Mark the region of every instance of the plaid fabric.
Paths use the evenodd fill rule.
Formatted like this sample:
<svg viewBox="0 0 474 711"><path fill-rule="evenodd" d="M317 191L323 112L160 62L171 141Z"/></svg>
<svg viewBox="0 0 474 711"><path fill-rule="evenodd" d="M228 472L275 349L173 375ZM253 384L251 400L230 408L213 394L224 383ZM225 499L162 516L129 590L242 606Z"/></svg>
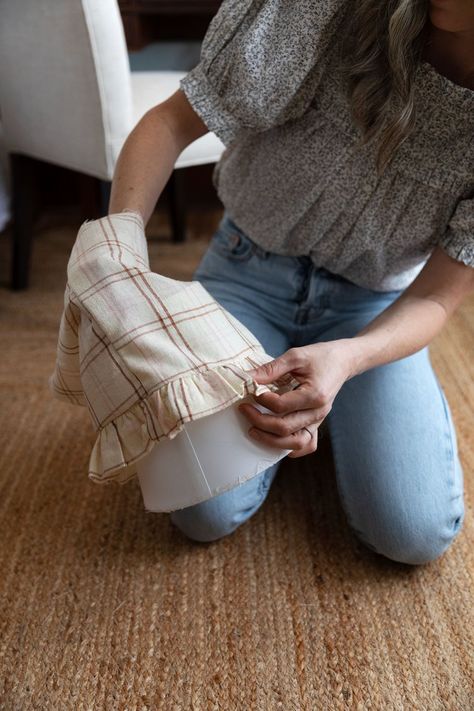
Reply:
<svg viewBox="0 0 474 711"><path fill-rule="evenodd" d="M55 369L49 381L52 392L58 397L74 404L87 406L97 435L90 457L89 478L98 484L114 480L122 484L136 476L135 464L163 437L174 438L181 430L184 423L220 411L249 394L257 394L269 390L277 391L295 381L286 377L268 386L256 383L245 371L272 359L249 330L219 304L198 281L178 281L150 272L144 225L140 213L125 211L82 223L69 259L63 312L61 320Z"/></svg>

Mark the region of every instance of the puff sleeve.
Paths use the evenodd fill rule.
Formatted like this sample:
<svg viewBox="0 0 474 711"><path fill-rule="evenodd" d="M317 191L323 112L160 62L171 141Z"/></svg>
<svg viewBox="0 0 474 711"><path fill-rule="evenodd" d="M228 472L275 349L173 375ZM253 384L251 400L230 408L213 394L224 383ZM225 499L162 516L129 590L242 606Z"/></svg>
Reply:
<svg viewBox="0 0 474 711"><path fill-rule="evenodd" d="M303 115L313 97L324 68L324 58L343 18L347 0L300 0L296 2L285 0L224 0L209 26L201 47L200 61L180 82L180 86L191 104L207 126L227 145L240 136L269 129Z"/></svg>
<svg viewBox="0 0 474 711"><path fill-rule="evenodd" d="M438 244L450 256L468 266L474 267L474 198L468 199L460 200L451 218L447 229L441 238Z"/></svg>

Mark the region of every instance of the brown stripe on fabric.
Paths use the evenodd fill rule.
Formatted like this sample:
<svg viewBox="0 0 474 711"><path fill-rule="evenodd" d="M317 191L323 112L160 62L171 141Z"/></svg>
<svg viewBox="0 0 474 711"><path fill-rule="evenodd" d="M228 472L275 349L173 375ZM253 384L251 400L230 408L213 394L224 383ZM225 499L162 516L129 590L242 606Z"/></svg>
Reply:
<svg viewBox="0 0 474 711"><path fill-rule="evenodd" d="M146 363L151 357L149 349L145 348L145 349L142 348L138 341L134 341L134 348L140 355ZM156 359L156 363L154 359L153 373L156 379L161 379L158 381L162 382L162 379L165 377L163 373L160 372L160 368L158 366L159 361L160 360ZM159 356L159 352L157 355Z"/></svg>
<svg viewBox="0 0 474 711"><path fill-rule="evenodd" d="M192 419L193 414L189 405L184 388L183 381L183 379L180 379L179 384L180 382L180 387L184 403L187 410L187 413L190 417Z"/></svg>
<svg viewBox="0 0 474 711"><path fill-rule="evenodd" d="M120 216L123 221L135 224L144 234L144 224L140 223L138 218L130 213L120 213ZM98 221L104 218L96 218L98 219L85 220L79 228L78 237L84 233L89 231L91 227L95 227ZM106 215L107 218L111 215Z"/></svg>
<svg viewBox="0 0 474 711"><path fill-rule="evenodd" d="M98 358L102 355L106 349L102 341L97 341L91 349L85 353L83 358L79 363L79 367L81 372L85 372L95 361ZM94 352L99 348L100 349L98 352Z"/></svg>
<svg viewBox="0 0 474 711"><path fill-rule="evenodd" d="M178 335L188 350L201 365L204 365L205 361L200 358L193 350L182 333L174 322L174 318L167 308L163 301L160 297L156 292L150 283L142 275L142 279L147 287L153 295L158 301L166 314L169 318L171 322L172 327L174 327ZM168 334L171 340L170 332ZM168 331L167 326L165 331ZM177 343L174 344L179 347Z"/></svg>
<svg viewBox="0 0 474 711"><path fill-rule="evenodd" d="M95 360L101 356L106 348L102 339L99 339L96 343L85 352L82 358L79 362L79 367L81 371L84 371L92 365ZM89 322L92 326L93 320L87 308L83 304L83 309Z"/></svg>
<svg viewBox="0 0 474 711"><path fill-rule="evenodd" d="M259 365L256 361L251 358L251 356L247 356L246 358L253 366L254 367L259 367Z"/></svg>
<svg viewBox="0 0 474 711"><path fill-rule="evenodd" d="M254 369L255 368L259 368L260 366L260 364L249 356L246 356L246 360L248 360ZM267 361L270 362L272 361Z"/></svg>
<svg viewBox="0 0 474 711"><path fill-rule="evenodd" d="M109 424L111 420L117 417L125 414L131 410L134 405L138 402L142 401L142 399L148 395L147 391L141 383L141 387L143 388L143 397L132 385L133 391L128 397L123 400L115 407L113 411L109 412L106 418L101 422L98 421L99 428L102 429ZM126 410L123 409L130 400L131 402L130 406Z"/></svg>
<svg viewBox="0 0 474 711"><path fill-rule="evenodd" d="M88 409L93 422L95 422L95 429L99 429L101 425L98 417L93 407L93 406L88 397L86 391L82 391L84 392L82 393L84 397L87 402Z"/></svg>
<svg viewBox="0 0 474 711"><path fill-rule="evenodd" d="M82 404L78 398L78 396L82 395L82 391L73 391L69 388L63 383L62 387L58 385L55 381L54 374L59 381L59 374L57 370L53 375L53 379L51 383L52 389L58 394L67 397L69 401L73 404L77 406L82 406Z"/></svg>
<svg viewBox="0 0 474 711"><path fill-rule="evenodd" d="M52 382L52 386L55 391L60 394L69 397L72 401L72 399L76 400L76 396L79 396L83 394L83 390L72 390L64 384L61 386L54 382L54 379ZM75 405L82 406L79 401L75 401Z"/></svg>
<svg viewBox="0 0 474 711"><path fill-rule="evenodd" d="M122 219L126 222L134 223L136 226L140 228L143 233L144 231L144 223L142 223L138 217L131 213L120 213L121 219Z"/></svg>
<svg viewBox="0 0 474 711"><path fill-rule="evenodd" d="M111 424L115 431L117 438L118 441L120 445L122 455L122 459L125 463L126 461L124 454L122 438L121 438L119 430L115 422L113 421L112 420Z"/></svg>
<svg viewBox="0 0 474 711"><path fill-rule="evenodd" d="M117 350L124 348L137 339L155 332L159 331L164 327L163 324L156 325L158 321L154 320L141 325L125 333L114 341L111 342ZM214 309L204 313L200 313L184 319L177 321L178 324L187 321L195 320L214 313L216 309ZM131 335L134 332L134 337L122 344L119 344L119 341L124 338ZM140 331L147 326L151 326L154 325L155 327L143 332Z"/></svg>
<svg viewBox="0 0 474 711"><path fill-rule="evenodd" d="M137 400L136 397L136 393L133 393L123 400L115 407L113 411L109 412L106 418L102 421L98 423L99 429L103 429L110 424L111 421L126 414L130 412L137 403L138 402L145 401L141 399ZM126 407L128 404L130 400L130 403L128 407Z"/></svg>
<svg viewBox="0 0 474 711"><path fill-rule="evenodd" d="M196 388L202 396L204 393L204 391L202 389L199 381L193 381Z"/></svg>
<svg viewBox="0 0 474 711"><path fill-rule="evenodd" d="M141 400L139 404L144 414L148 435L152 440L156 440L160 437L156 429L153 416L152 417L151 408L147 398L146 400ZM150 424L151 424L154 432L150 432Z"/></svg>
<svg viewBox="0 0 474 711"><path fill-rule="evenodd" d="M108 234L106 229L105 228L103 220L99 220L98 223L105 237L105 239L109 248L111 257L114 258L114 253L112 247L111 241Z"/></svg>
<svg viewBox="0 0 474 711"><path fill-rule="evenodd" d="M112 481L118 477L116 476L109 477L103 480L93 472L90 472L90 477L91 481L102 484L108 485ZM121 479L117 482L121 485L125 485L132 480L137 477L136 476L135 472L134 472L124 479ZM121 467L124 469L126 467ZM133 464L133 462L130 463Z"/></svg>
<svg viewBox="0 0 474 711"><path fill-rule="evenodd" d="M140 397L140 388L142 393L146 395L146 389L140 380L138 376L134 373L129 374L134 376L140 385L139 389L129 376L119 359L115 357L114 353L103 338L97 333L93 325L92 324L91 328L96 337L103 342L104 345L112 360L129 384L136 394L137 397Z"/></svg>
<svg viewBox="0 0 474 711"><path fill-rule="evenodd" d="M128 280L130 278L128 272L124 269L120 269L120 270L106 275L95 281L92 280L89 275L87 275L91 284L82 292L75 292L76 298L80 299L82 304L86 300L100 293L104 289L119 282ZM86 275L85 265L83 265L82 269Z"/></svg>
<svg viewBox="0 0 474 711"><path fill-rule="evenodd" d="M131 223L129 224L135 224L141 231L144 235L144 224L140 223L139 219L130 213L119 213L120 218L121 221ZM116 217L118 213L111 213ZM111 217L111 214L110 214L105 217Z"/></svg>
<svg viewBox="0 0 474 711"><path fill-rule="evenodd" d="M234 324L229 318L228 314L225 309L222 309L222 313L223 315L231 326L231 327L237 331L241 337L249 346L252 345L248 339L248 337L243 333L241 331L238 326L238 325Z"/></svg>
<svg viewBox="0 0 474 711"><path fill-rule="evenodd" d="M123 281L133 280L140 272L137 267L129 267L118 262L122 268L120 270L112 273L108 273L96 281L91 283L83 292L77 292L77 297L82 299L83 301L90 298L100 293L104 289Z"/></svg>
<svg viewBox="0 0 474 711"><path fill-rule="evenodd" d="M139 273L132 277L132 281L140 292L144 297L147 301L151 308L161 320L163 322L164 330L167 334L171 341L190 362L192 361L188 353L182 349L176 341L172 338L167 326L164 323L163 317L157 309L153 302L141 287L138 282L135 278L135 276L140 279L148 286L147 282L143 274ZM193 368L195 368L195 364L193 364Z"/></svg>
<svg viewBox="0 0 474 711"><path fill-rule="evenodd" d="M86 313L91 325L91 329L94 334L100 340L107 346L107 352L111 355L111 351L107 345L106 341L97 334L93 327L93 320L83 301L82 300L81 306L82 310ZM142 388L144 393L146 392L144 387L137 375L129 373L134 376L139 383ZM89 277L89 281L92 281L89 274L88 275L87 265L83 265L83 269L84 273ZM87 364L83 366L84 370L90 367L92 361L89 360ZM123 375L123 369L116 363L121 371ZM131 386L136 390L134 385ZM98 357L98 353L94 358ZM139 393L137 390L137 396ZM119 316L117 313L117 318ZM110 301L109 304L110 307Z"/></svg>
<svg viewBox="0 0 474 711"><path fill-rule="evenodd" d="M137 461L140 456L144 455L148 450L149 440L144 448L144 449L131 460L127 460L123 459L124 463L123 465L119 466L114 465L103 470L104 475L105 474L111 471L118 472L123 469ZM89 474L95 477L100 481L110 481L117 477L117 474L113 475L109 477L105 477L95 471L89 470ZM135 477L135 473L131 475L129 480Z"/></svg>
<svg viewBox="0 0 474 711"><path fill-rule="evenodd" d="M121 363L121 359L115 357L114 353L107 342L105 338L100 336L95 329L93 324L91 325L91 329L94 334L103 344L111 359L115 364L125 379L130 385L138 397L140 396L140 387L142 395L147 393L146 388L135 373L130 372L126 366ZM129 372L139 383L139 389L129 376Z"/></svg>
<svg viewBox="0 0 474 711"><path fill-rule="evenodd" d="M102 342L113 361L117 366L121 372L136 392L138 397L141 393L131 381L124 370L117 360L114 358L113 353L116 351L112 351L105 337L103 337L99 334L97 332L94 326L94 323L89 312L84 308L90 321L92 333L95 335L98 340ZM131 372L127 369L125 370L135 377L139 384L142 389L143 395L147 392L145 387L136 374ZM80 371L84 373L86 368L90 367L90 362L84 370ZM123 367L126 368L125 365Z"/></svg>
<svg viewBox="0 0 474 711"><path fill-rule="evenodd" d="M122 334L110 343L118 350L123 349L138 338L158 330L162 329L161 319L154 319L129 330ZM141 332L141 330L149 326L156 326L156 328L152 328L148 331ZM122 344L119 342L128 337L129 340Z"/></svg>
<svg viewBox="0 0 474 711"><path fill-rule="evenodd" d="M116 348L123 348L134 339L118 346L119 341L123 338L131 335L147 326L154 325L158 322L155 318L154 320L141 324L135 328L130 330L126 333L111 342ZM196 317L207 316L218 310L218 306L211 304L204 304L204 305L181 311L175 313L175 317L178 315L186 315L193 311L196 311L208 306L212 307L209 311L197 314L189 319L190 320ZM165 320L163 318L159 320ZM146 334L140 334L141 336Z"/></svg>
<svg viewBox="0 0 474 711"><path fill-rule="evenodd" d="M82 359L79 363L79 367L82 373L93 364L95 360L101 356L106 351L106 347L102 340L97 340L94 344L84 355ZM89 316L89 322L92 323L92 322Z"/></svg>
<svg viewBox="0 0 474 711"><path fill-rule="evenodd" d="M69 267L75 267L78 262L83 260L84 256L89 254L97 250L104 249L104 247L108 249L108 246L106 242L102 240L102 241L92 244L85 249L81 253L81 259L71 259L69 263ZM128 253L144 266L146 270L149 270L149 266L142 256L136 252L126 243L120 240L117 240L117 244L119 244L123 251Z"/></svg>
<svg viewBox="0 0 474 711"><path fill-rule="evenodd" d="M115 244L118 246L118 258L121 264L122 262L122 250L113 225L108 214L106 218L114 239Z"/></svg>
<svg viewBox="0 0 474 711"><path fill-rule="evenodd" d="M58 346L60 350L65 354L63 355L74 355L78 354L79 350L79 345L72 346L68 346L66 345L62 342L60 337L58 337Z"/></svg>
<svg viewBox="0 0 474 711"><path fill-rule="evenodd" d="M219 304L210 302L201 305L184 310L175 312L174 317L188 314L192 312L197 311L211 306L211 310L201 315L207 315L216 311L220 309Z"/></svg>
<svg viewBox="0 0 474 711"><path fill-rule="evenodd" d="M176 420L184 425L184 421L180 405L175 388L175 381L170 381L169 391L173 397L175 409L178 414L178 420Z"/></svg>
<svg viewBox="0 0 474 711"><path fill-rule="evenodd" d="M66 308L63 313L64 313L64 317L69 327L73 333L76 337L77 339L78 333L78 327L76 323L74 322L72 323L69 317L70 309ZM74 318L72 314L71 312L71 318Z"/></svg>
<svg viewBox="0 0 474 711"><path fill-rule="evenodd" d="M80 240L76 240L76 242L73 247L72 254L76 254L74 263L80 264L81 263L83 258L84 250L85 245L83 245L78 241Z"/></svg>
<svg viewBox="0 0 474 711"><path fill-rule="evenodd" d="M81 404L79 397L82 393L82 391L74 391L69 388L63 376L62 369L57 365L53 375L55 376L61 387L55 386L55 390L60 393L69 397L74 403L80 406Z"/></svg>
<svg viewBox="0 0 474 711"><path fill-rule="evenodd" d="M229 365L227 366L231 372L232 372L243 381L244 381L248 378L242 376L241 374L237 372L232 368L231 364L227 364Z"/></svg>
<svg viewBox="0 0 474 711"><path fill-rule="evenodd" d="M159 432L156 430L155 423L151 409L150 403L148 402L148 398L144 400L143 399L142 403L145 408L153 428L154 437L151 438L156 439L160 438L159 437ZM148 424L147 427L148 429Z"/></svg>
<svg viewBox="0 0 474 711"><path fill-rule="evenodd" d="M73 302L71 298L72 294L71 290L68 288L68 299L69 297L68 309L67 309L73 321L77 332L80 325L80 320L81 320L79 307Z"/></svg>
<svg viewBox="0 0 474 711"><path fill-rule="evenodd" d="M60 328L58 338L58 346L60 346L66 351L70 351L78 348L78 333L74 331L68 321L66 316L64 316L64 320L66 323L67 327L64 327L64 322L62 328ZM62 337L65 337L67 341L72 343L75 345L69 345L62 340Z"/></svg>

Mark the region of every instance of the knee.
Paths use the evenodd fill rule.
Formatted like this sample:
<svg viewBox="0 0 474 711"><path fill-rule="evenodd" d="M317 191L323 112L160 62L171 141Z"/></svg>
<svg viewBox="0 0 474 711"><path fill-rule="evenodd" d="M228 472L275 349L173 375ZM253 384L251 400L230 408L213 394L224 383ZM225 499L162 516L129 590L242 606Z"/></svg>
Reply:
<svg viewBox="0 0 474 711"><path fill-rule="evenodd" d="M449 547L460 531L463 521L463 513L441 520L435 516L426 516L412 521L391 519L373 533L369 542L362 540L367 546L376 552L394 561L412 565L420 565L428 563L440 557Z"/></svg>
<svg viewBox="0 0 474 711"><path fill-rule="evenodd" d="M214 500L212 499L195 505L174 511L170 513L170 518L173 524L183 533L192 540L203 543L217 540L231 533L237 528L238 524L234 522L231 513L216 505Z"/></svg>

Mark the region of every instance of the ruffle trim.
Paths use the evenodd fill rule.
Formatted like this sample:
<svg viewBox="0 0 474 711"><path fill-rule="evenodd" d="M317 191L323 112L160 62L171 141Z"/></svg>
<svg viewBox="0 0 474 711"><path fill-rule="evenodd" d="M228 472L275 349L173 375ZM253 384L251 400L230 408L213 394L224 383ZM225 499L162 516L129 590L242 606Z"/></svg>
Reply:
<svg viewBox="0 0 474 711"><path fill-rule="evenodd" d="M287 375L267 385L258 383L244 371L274 360L265 353L255 352L251 355L227 364L219 364L211 368L178 378L163 385L144 400L137 402L127 411L108 423L99 431L90 456L88 477L95 483L106 484L113 481L123 485L137 476L136 465L164 437L172 439L182 431L184 424L218 412L249 395L257 396L268 391L281 392L293 389L299 384L291 375ZM191 404L192 411L187 407L187 403Z"/></svg>

